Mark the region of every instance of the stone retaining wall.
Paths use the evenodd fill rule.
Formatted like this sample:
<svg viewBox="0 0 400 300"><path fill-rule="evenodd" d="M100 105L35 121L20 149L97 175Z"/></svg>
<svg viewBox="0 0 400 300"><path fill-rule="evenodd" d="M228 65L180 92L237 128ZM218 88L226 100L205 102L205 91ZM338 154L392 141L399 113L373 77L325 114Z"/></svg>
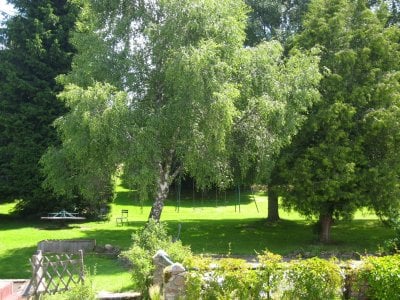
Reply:
<svg viewBox="0 0 400 300"><path fill-rule="evenodd" d="M165 300L171 300L184 299L185 291L185 283L187 272L183 266L179 263L173 263L164 251L159 250L153 258L153 262L155 266L155 270L152 284L160 286L160 290L161 290ZM362 265L363 261L353 261L353 262L342 267L343 273L346 274L345 279L345 289L343 295L344 299L350 299L365 300L367 299L366 294L368 287L367 285L357 289L354 288L355 279L354 275L358 268ZM249 268L256 269L257 267L253 265L249 265Z"/></svg>
<svg viewBox="0 0 400 300"><path fill-rule="evenodd" d="M44 253L78 253L80 249L86 252L90 252L94 250L96 245L96 239L72 239L70 240L43 240L38 243L38 250L40 250Z"/></svg>

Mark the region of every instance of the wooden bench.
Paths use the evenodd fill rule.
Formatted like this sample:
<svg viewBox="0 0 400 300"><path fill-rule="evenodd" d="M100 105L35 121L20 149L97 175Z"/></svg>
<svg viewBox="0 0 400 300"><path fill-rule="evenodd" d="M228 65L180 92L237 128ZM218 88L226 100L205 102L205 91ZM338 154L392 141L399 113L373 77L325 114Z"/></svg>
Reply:
<svg viewBox="0 0 400 300"><path fill-rule="evenodd" d="M128 224L128 211L127 209L123 209L122 211L121 209L121 216L116 218L116 224L119 225L123 226L125 224L123 223Z"/></svg>

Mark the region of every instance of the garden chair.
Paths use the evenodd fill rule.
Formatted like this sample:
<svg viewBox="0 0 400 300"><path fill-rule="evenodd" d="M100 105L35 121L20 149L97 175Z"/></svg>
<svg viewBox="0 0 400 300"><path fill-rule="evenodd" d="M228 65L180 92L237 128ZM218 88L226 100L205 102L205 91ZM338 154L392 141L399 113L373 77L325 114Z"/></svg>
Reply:
<svg viewBox="0 0 400 300"><path fill-rule="evenodd" d="M121 212L121 216L116 218L116 224L119 225L123 226L125 222L127 225L128 223L128 210L126 209L122 209Z"/></svg>

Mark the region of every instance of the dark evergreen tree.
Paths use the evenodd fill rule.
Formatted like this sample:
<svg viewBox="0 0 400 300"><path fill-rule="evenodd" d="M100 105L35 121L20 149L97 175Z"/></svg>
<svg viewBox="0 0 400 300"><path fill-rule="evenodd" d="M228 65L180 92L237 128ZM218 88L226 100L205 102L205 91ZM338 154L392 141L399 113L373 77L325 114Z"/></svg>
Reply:
<svg viewBox="0 0 400 300"><path fill-rule="evenodd" d="M296 33L300 32L304 29L302 23L309 6L310 0L245 0L253 10L249 16L247 31L247 43L251 45L257 44L264 40L277 39L281 41L287 49L291 48L292 40ZM279 169L279 165L282 165L283 161L292 150L288 150L284 155L284 159L281 154L276 160L279 164L272 171L268 183L268 221L273 222L279 220L278 199L280 186L285 185L285 181L281 175L282 170ZM400 4L399 0L384 0L383 2L378 0L369 0L364 4L375 10L387 27L394 24L399 24L400 17Z"/></svg>
<svg viewBox="0 0 400 300"><path fill-rule="evenodd" d="M389 11L368 9L366 0L313 0L305 19L304 30L295 40L296 47L307 49L317 44L321 46L321 71L325 73L320 85L322 101L315 106L312 114L282 158L281 174L287 183L284 193L284 204L308 216L316 216L319 220L320 240L327 243L330 239L330 229L334 217L350 217L356 209L365 206L373 208L381 218L393 217L398 213L400 206L399 198L400 156L398 152L400 145L399 109L400 77L400 32L397 26L387 26Z"/></svg>
<svg viewBox="0 0 400 300"><path fill-rule="evenodd" d="M70 31L73 27L79 8L65 0L41 0L35 1L15 0L10 2L15 6L18 13L6 20L1 32L2 47L0 51L0 202L20 199L18 210L27 214L34 214L64 205L50 193L42 188L42 177L38 163L42 155L49 146L57 143L57 138L52 124L55 119L66 111L64 105L57 99L56 95L60 88L55 79L58 75L69 71L74 50L68 40Z"/></svg>

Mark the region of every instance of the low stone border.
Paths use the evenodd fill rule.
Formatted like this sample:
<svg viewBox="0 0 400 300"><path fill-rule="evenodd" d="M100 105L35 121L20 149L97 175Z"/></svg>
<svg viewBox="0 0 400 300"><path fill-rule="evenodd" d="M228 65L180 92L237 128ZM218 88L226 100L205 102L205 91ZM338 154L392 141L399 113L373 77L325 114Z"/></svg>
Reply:
<svg viewBox="0 0 400 300"><path fill-rule="evenodd" d="M67 239L65 240L43 240L38 243L38 250L40 250L44 253L78 253L80 249L86 252L91 252L95 249L96 245L96 239Z"/></svg>
<svg viewBox="0 0 400 300"><path fill-rule="evenodd" d="M98 293L96 298L98 299L105 300L132 300L141 299L141 294L137 292L129 292L117 293L113 293L105 291L102 291Z"/></svg>

